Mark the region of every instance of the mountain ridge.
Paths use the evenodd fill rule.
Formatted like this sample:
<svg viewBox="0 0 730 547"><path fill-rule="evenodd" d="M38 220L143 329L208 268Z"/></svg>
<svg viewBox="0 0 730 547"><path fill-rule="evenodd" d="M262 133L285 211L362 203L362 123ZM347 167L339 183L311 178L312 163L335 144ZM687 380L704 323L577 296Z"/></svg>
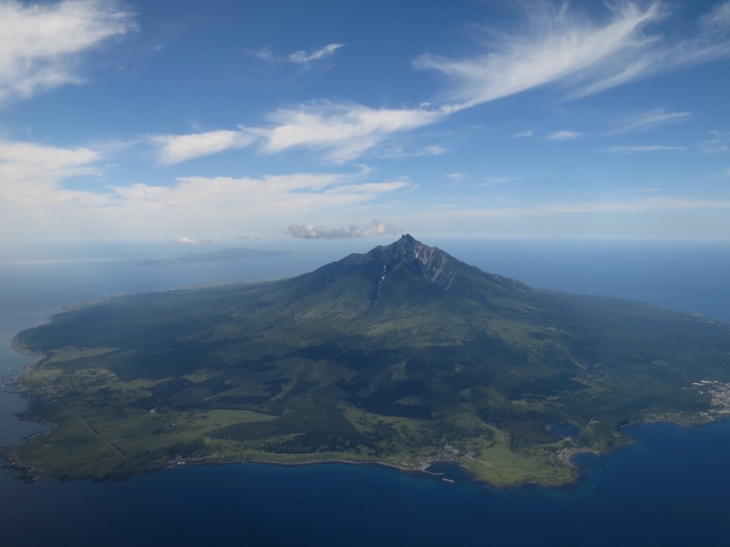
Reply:
<svg viewBox="0 0 730 547"><path fill-rule="evenodd" d="M351 254L341 260L323 266L312 272L285 281L306 306L319 307L312 300L320 300L321 305L327 304L332 309L336 309L339 301L345 300L350 311L358 310L355 314L345 313L348 317L362 314L368 311L379 312L429 301L438 302L447 307L447 301L453 307L460 298L484 304L504 307L505 298L524 303L534 298L534 293L528 286L518 281L483 272L474 266L467 265L437 247L429 247L406 234L390 246L378 246L365 254Z"/></svg>

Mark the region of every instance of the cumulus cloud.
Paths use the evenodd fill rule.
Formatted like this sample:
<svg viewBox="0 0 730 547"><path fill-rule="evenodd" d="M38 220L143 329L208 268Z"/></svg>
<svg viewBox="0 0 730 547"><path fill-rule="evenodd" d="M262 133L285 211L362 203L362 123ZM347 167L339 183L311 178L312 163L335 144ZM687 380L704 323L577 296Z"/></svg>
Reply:
<svg viewBox="0 0 730 547"><path fill-rule="evenodd" d="M682 151L687 149L686 147L678 146L650 145L646 145L644 146L616 146L603 149L601 151L618 154L632 154L648 152L665 151Z"/></svg>
<svg viewBox="0 0 730 547"><path fill-rule="evenodd" d="M77 72L78 58L84 52L97 48L111 37L124 35L134 27L131 14L117 9L112 0L64 0L55 3L27 4L11 0L5 0L0 3L0 102L27 98L39 92L68 83L79 83L81 79Z"/></svg>
<svg viewBox="0 0 730 547"><path fill-rule="evenodd" d="M312 239L344 239L361 238L394 234L400 234L402 230L392 225L374 220L370 223L362 226L352 225L345 227L328 227L309 224L303 224L293 223L288 227L287 232L295 238Z"/></svg>
<svg viewBox="0 0 730 547"><path fill-rule="evenodd" d="M319 49L308 52L303 50L298 51L293 53L288 56L288 60L295 63L306 65L311 62L332 56L336 50L344 46L344 44L339 44L333 43Z"/></svg>
<svg viewBox="0 0 730 547"><path fill-rule="evenodd" d="M653 2L643 8L632 2L608 3L612 15L607 22L596 23L570 9L567 2L559 6L543 1L530 2L524 32L515 33L493 32L490 50L481 55L463 59L454 59L427 54L415 59L415 66L420 69L436 71L447 77L452 82L451 103L442 107L447 111L452 112L556 82L561 82L570 88L570 95L575 97L593 94L655 72L678 66L697 64L730 55L730 44L717 29L728 29L725 3L703 19L701 32L696 36L670 42L662 40L661 36L648 34L646 29L667 15L667 9L661 2Z"/></svg>
<svg viewBox="0 0 730 547"><path fill-rule="evenodd" d="M573 140L584 136L582 133L578 132L563 130L564 131L559 131L548 134L547 139L551 141Z"/></svg>
<svg viewBox="0 0 730 547"><path fill-rule="evenodd" d="M177 242L184 244L195 245L200 243L198 240L186 237L181 237L176 239Z"/></svg>

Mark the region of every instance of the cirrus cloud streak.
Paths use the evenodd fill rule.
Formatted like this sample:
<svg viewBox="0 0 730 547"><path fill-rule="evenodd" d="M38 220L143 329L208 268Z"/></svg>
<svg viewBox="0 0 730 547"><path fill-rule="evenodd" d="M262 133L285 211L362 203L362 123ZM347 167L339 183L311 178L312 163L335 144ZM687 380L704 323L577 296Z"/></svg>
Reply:
<svg viewBox="0 0 730 547"><path fill-rule="evenodd" d="M570 90L567 96L575 98L593 94L663 70L702 63L730 55L730 43L727 39L729 3L723 4L701 19L698 33L668 45L659 34L652 34L646 31L671 13L663 2L654 2L643 8L635 2L620 2L608 5L613 17L606 23L596 23L570 9L566 2L559 7L544 1L528 2L526 31L522 33L509 33L493 31L489 51L473 57L455 59L429 54L418 57L414 62L415 68L439 72L451 83L450 102L442 107L447 112L453 112L560 81Z"/></svg>
<svg viewBox="0 0 730 547"><path fill-rule="evenodd" d="M322 153L325 161L341 164L359 157L398 134L434 124L461 110L558 82L566 88L568 99L586 96L659 72L707 62L730 55L730 43L728 39L730 3L722 4L696 22L694 35L671 41L665 40L658 28L658 23L672 15L668 5L657 1L642 6L634 2L609 4L609 20L597 22L563 4L561 8L545 1L531 1L524 32L493 31L489 49L483 54L461 59L453 59L430 54L421 55L414 62L415 68L437 72L446 77L450 90L440 105L429 105L419 108L373 108L359 104L315 101L290 108L281 108L266 116L269 123L259 126L191 135L167 135L152 139L159 148L159 162L170 164L226 150L256 145L259 152L273 154L294 149L305 149ZM666 112L660 109L629 119L613 133L619 133L687 119L690 112ZM301 51L289 56L305 64L332 54L341 44L332 44L312 52ZM555 132L548 140L559 140L580 136L574 132ZM532 129L513 136L526 137L535 135ZM395 153L385 157L403 157Z"/></svg>
<svg viewBox="0 0 730 547"><path fill-rule="evenodd" d="M682 146L647 145L642 146L615 146L600 150L602 151L617 154L631 154L662 151L683 151L688 149Z"/></svg>

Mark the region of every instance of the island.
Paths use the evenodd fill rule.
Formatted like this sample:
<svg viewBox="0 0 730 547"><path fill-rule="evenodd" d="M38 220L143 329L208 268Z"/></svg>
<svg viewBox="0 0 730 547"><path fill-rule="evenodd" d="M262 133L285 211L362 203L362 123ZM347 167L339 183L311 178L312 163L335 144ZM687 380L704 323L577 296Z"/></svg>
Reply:
<svg viewBox="0 0 730 547"><path fill-rule="evenodd" d="M395 243L351 256L295 278L259 283L241 283L126 296L78 306L53 317L49 323L17 334L15 347L40 357L18 381L30 400L26 417L52 424L49 429L3 451L4 458L29 480L118 478L179 465L257 462L292 465L324 462L375 463L426 473L434 462L458 462L480 480L501 488L526 484L557 485L574 480L578 472L569 459L577 451L606 452L631 441L621 432L624 426L644 420L669 420L690 426L717 418L730 410L730 324L639 302L534 289L516 280L488 274L406 234Z"/></svg>

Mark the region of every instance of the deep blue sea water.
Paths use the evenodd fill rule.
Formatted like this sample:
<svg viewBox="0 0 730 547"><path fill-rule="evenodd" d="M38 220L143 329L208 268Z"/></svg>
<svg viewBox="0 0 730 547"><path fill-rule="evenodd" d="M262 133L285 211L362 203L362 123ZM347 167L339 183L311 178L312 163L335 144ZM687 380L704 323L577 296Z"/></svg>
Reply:
<svg viewBox="0 0 730 547"><path fill-rule="evenodd" d="M670 424L639 425L626 431L637 442L601 457L584 454L574 459L584 472L580 482L561 489L526 488L499 492L472 484L457 472L455 485L433 477L413 476L378 466L321 465L291 468L262 465L200 466L152 474L125 481L23 484L9 470L0 470L0 546L71 545L77 546L186 545L358 546L363 545L538 545L542 546L599 545L728 545L730 538L730 421L690 429ZM434 242L450 253L485 270L519 279L533 286L637 299L730 321L730 244L487 242L445 240ZM10 350L10 340L17 331L38 324L63 306L126 292L150 291L197 283L262 279L294 275L343 256L345 245L318 245L290 256L253 261L152 268L135 267L131 261L21 264L0 258L0 381L32 360ZM25 407L21 396L0 392L0 444L12 444L39 427L11 416ZM356 242L357 251L365 250L370 242Z"/></svg>

